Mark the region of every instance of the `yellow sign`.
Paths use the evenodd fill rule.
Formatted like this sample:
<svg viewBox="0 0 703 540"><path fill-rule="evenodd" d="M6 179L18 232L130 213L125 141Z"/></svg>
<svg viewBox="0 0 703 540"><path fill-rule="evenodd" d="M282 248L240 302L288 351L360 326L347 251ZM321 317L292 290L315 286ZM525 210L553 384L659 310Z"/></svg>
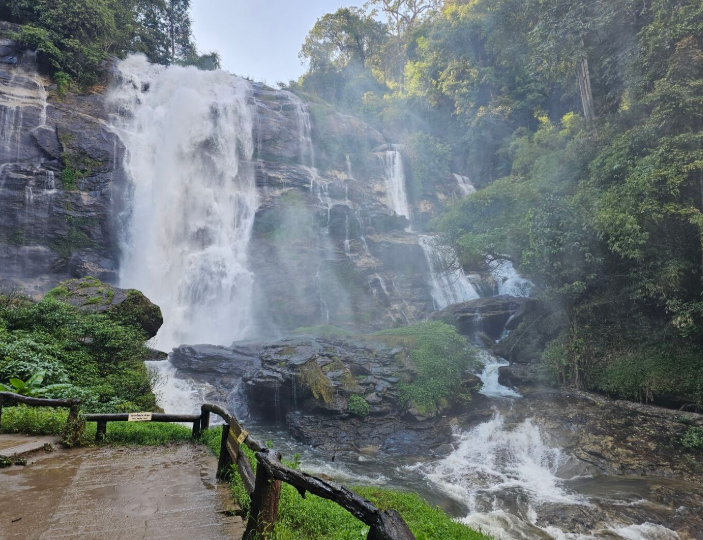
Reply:
<svg viewBox="0 0 703 540"><path fill-rule="evenodd" d="M227 450L234 461L236 461L238 457L238 448L234 434L232 430L230 429L226 443Z"/></svg>
<svg viewBox="0 0 703 540"><path fill-rule="evenodd" d="M248 432L245 430L243 430L237 440L239 444L241 444L245 441L248 436Z"/></svg>
<svg viewBox="0 0 703 540"><path fill-rule="evenodd" d="M147 422L152 420L152 412L140 412L138 413L129 413L128 418L128 422Z"/></svg>

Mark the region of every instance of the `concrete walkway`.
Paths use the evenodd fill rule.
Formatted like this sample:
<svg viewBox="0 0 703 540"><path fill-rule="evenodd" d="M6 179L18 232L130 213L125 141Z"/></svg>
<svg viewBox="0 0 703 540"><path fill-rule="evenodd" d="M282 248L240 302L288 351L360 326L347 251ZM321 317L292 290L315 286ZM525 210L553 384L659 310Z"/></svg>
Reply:
<svg viewBox="0 0 703 540"><path fill-rule="evenodd" d="M152 447L80 449L33 456L29 466L0 470L0 540L146 540L156 539L183 540L229 540L241 538L246 526L240 518L233 515L234 508L226 485L217 484L214 477L217 462L207 449L191 444L169 447Z"/></svg>

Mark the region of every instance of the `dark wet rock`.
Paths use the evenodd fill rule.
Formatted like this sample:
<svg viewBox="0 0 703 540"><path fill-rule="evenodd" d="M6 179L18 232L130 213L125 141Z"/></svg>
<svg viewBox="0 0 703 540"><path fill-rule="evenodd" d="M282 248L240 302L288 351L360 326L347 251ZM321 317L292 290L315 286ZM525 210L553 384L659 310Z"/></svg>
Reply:
<svg viewBox="0 0 703 540"><path fill-rule="evenodd" d="M432 320L439 320L455 326L458 332L464 335L472 337L479 333L483 333L494 341L500 339L507 323L521 320L525 313L524 306L528 299L509 296L497 296L479 299L452 305L432 315Z"/></svg>
<svg viewBox="0 0 703 540"><path fill-rule="evenodd" d="M508 366L499 367L499 383L505 386L512 387L534 386L542 382L539 376L538 368L536 364L519 364L515 363Z"/></svg>
<svg viewBox="0 0 703 540"><path fill-rule="evenodd" d="M557 338L562 331L567 327L567 320L564 312L557 306L553 306L544 302L530 299L520 306L514 317L508 323L506 328L511 331L508 336L492 348L494 353L512 363L529 364L538 364L541 360L543 352L549 342Z"/></svg>
<svg viewBox="0 0 703 540"><path fill-rule="evenodd" d="M208 345L183 345L174 349L169 356L172 364L183 373L203 375L228 375L240 377L250 374L260 366L259 355L262 346L256 342L240 342L228 347Z"/></svg>
<svg viewBox="0 0 703 540"><path fill-rule="evenodd" d="M428 450L452 442L451 430L445 414L424 414L401 403L397 387L402 381L411 382L416 376L416 370L404 348L363 339L319 339L311 337L288 338L264 345L260 353L261 365L257 372L245 377L243 389L251 412L262 420L285 422L291 434L303 442L333 452L354 452L363 447L376 447L377 451L391 454L422 455ZM349 411L350 396L362 396L369 406L369 415L361 419ZM467 375L467 389L478 390L477 379Z"/></svg>
<svg viewBox="0 0 703 540"><path fill-rule="evenodd" d="M140 292L132 289L126 290L112 286L92 277L70 280L60 283L58 287L51 292L53 296L76 307L82 311L90 313L105 313L115 320L138 327L150 338L154 337L163 323L161 310Z"/></svg>
<svg viewBox="0 0 703 540"><path fill-rule="evenodd" d="M531 418L545 432L554 438L554 443L563 448L569 453L609 474L680 478L703 484L703 467L693 451L682 446L683 437L691 427L703 427L703 415L676 411L648 405L610 399L581 391L554 389L530 389L523 386L522 391L525 395L520 406L510 413L510 421L520 421L525 418Z"/></svg>
<svg viewBox="0 0 703 540"><path fill-rule="evenodd" d="M14 26L2 23L0 30L0 48L19 61L0 65L0 114L4 120L4 143L0 149L0 279L31 293L43 293L64 279L91 275L107 281L116 281L118 252L115 216L119 210L119 193L123 186L124 176L121 172L123 147L117 136L107 127L108 114L102 96L67 96L59 101L44 79L37 75L34 55L27 55L10 40L1 38L13 31ZM62 174L69 167L69 175Z"/></svg>

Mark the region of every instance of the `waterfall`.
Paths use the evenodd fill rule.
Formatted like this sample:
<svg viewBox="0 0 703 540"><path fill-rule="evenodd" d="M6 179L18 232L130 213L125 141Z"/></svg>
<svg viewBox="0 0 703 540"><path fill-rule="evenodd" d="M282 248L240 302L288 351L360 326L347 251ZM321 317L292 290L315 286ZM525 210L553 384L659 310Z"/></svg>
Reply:
<svg viewBox="0 0 703 540"><path fill-rule="evenodd" d="M504 366L508 366L509 362L498 357L489 350L485 349L477 349L478 356L483 365L483 371L478 375L483 384L480 393L488 397L505 398L516 398L521 397L519 393L514 390L499 383L499 369Z"/></svg>
<svg viewBox="0 0 703 540"><path fill-rule="evenodd" d="M395 150L391 150L380 155L384 165L384 176L388 205L396 214L404 216L409 219L411 218L411 213L407 195L406 183L401 152Z"/></svg>
<svg viewBox="0 0 703 540"><path fill-rule="evenodd" d="M452 174L457 181L458 186L463 195L463 196L467 196L471 194L476 192L476 189L470 179L467 177L456 174Z"/></svg>
<svg viewBox="0 0 703 540"><path fill-rule="evenodd" d="M287 92L294 106L296 119L298 126L298 135L300 160L303 165L308 166L313 169L315 168L315 157L314 148L312 140L312 124L311 119L307 105L297 96L291 92Z"/></svg>
<svg viewBox="0 0 703 540"><path fill-rule="evenodd" d="M519 297L529 297L533 286L532 282L520 276L514 266L512 262L505 260L494 260L488 262L491 273L497 284L497 291L499 295L509 295Z"/></svg>
<svg viewBox="0 0 703 540"><path fill-rule="evenodd" d="M456 264L456 256L450 247L441 245L437 242L436 238L428 236L420 236L419 240L427 261L430 271L430 279L431 291L436 309L440 310L450 305L480 298L476 289L468 279L460 265Z"/></svg>
<svg viewBox="0 0 703 540"><path fill-rule="evenodd" d="M150 65L144 56L133 56L117 64L121 83L111 90L109 100L121 113L112 123L126 146L125 168L131 179L132 189L123 244L124 253L120 274L120 285L139 289L163 309L165 322L156 339L158 347L169 348L184 343L209 343L226 345L247 335L251 319L253 275L248 267L247 251L258 201L253 170L248 164L253 154L253 113L249 103L251 88L247 81L220 71L209 72L188 68Z"/></svg>

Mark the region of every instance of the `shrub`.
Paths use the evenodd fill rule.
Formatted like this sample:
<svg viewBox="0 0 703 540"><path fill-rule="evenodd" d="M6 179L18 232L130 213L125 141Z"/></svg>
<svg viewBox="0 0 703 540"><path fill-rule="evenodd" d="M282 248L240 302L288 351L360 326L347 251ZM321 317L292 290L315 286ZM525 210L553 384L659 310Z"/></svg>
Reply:
<svg viewBox="0 0 703 540"><path fill-rule="evenodd" d="M684 435L682 439L682 443L685 448L689 450L703 451L703 428L697 427L690 427Z"/></svg>
<svg viewBox="0 0 703 540"><path fill-rule="evenodd" d="M434 321L415 324L405 327L383 331L373 334L371 338L384 340L390 343L406 347L409 351L410 359L417 368L417 376L413 382L400 382L399 387L401 402L408 406L414 407L423 413L432 413L443 409L452 404L470 399L470 394L462 388L462 380L465 372L476 365L476 356L463 337L457 333L454 327L441 322Z"/></svg>
<svg viewBox="0 0 703 540"><path fill-rule="evenodd" d="M26 380L40 370L46 372L45 385L69 383L75 387L56 389L56 397L79 397L85 400L84 411L107 412L118 410L157 410L144 360L149 354L144 342L146 337L139 328L110 319L108 315L81 312L75 307L56 299L61 295L53 294L38 303L26 303L0 308L0 382L8 383L11 378Z"/></svg>
<svg viewBox="0 0 703 540"><path fill-rule="evenodd" d="M370 404L361 396L356 394L349 397L348 408L349 412L362 417L367 417L370 413Z"/></svg>

